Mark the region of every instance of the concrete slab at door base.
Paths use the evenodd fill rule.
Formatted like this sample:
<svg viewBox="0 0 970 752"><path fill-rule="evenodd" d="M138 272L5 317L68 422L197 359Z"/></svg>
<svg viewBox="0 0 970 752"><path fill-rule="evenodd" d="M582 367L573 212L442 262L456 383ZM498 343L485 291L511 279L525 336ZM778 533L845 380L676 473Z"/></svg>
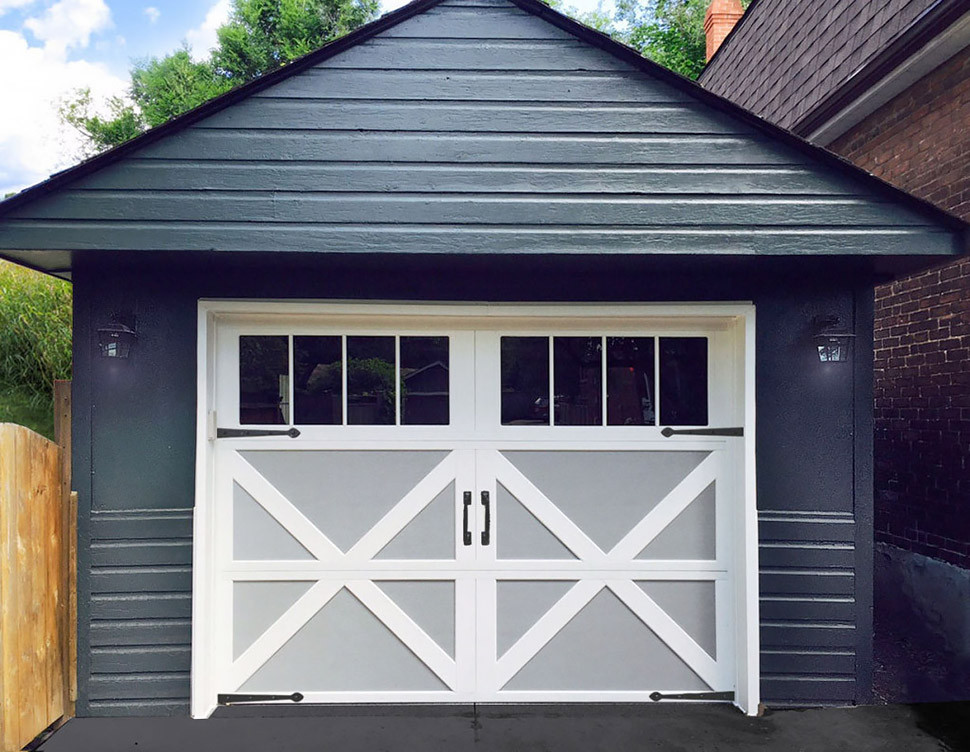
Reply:
<svg viewBox="0 0 970 752"><path fill-rule="evenodd" d="M772 712L762 718L747 717L728 705L655 705L449 706L274 708L237 708L202 721L185 718L73 719L44 746L46 752L112 752L135 749L141 752L222 752L262 752L269 749L285 749L289 752L316 752L323 748L352 752L359 750L467 750L554 749L558 752L588 752L595 749L658 750L690 748L694 752L721 750L825 750L850 749L854 752L939 752L941 741L917 726L918 714L908 706L838 708ZM282 712L282 717L237 717L242 713ZM292 712L318 711L314 716L292 716Z"/></svg>

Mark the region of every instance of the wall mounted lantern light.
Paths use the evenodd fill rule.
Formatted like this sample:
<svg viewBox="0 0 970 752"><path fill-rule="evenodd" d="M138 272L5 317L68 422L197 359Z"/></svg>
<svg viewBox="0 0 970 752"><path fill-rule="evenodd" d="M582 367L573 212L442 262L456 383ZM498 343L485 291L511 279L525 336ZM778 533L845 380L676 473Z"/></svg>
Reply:
<svg viewBox="0 0 970 752"><path fill-rule="evenodd" d="M836 315L826 315L813 318L813 342L817 348L818 358L822 363L847 362L851 342L855 335L841 329L841 318Z"/></svg>
<svg viewBox="0 0 970 752"><path fill-rule="evenodd" d="M133 319L126 324L119 315L114 315L107 325L97 330L99 346L101 357L124 359L128 358L132 347L137 338Z"/></svg>

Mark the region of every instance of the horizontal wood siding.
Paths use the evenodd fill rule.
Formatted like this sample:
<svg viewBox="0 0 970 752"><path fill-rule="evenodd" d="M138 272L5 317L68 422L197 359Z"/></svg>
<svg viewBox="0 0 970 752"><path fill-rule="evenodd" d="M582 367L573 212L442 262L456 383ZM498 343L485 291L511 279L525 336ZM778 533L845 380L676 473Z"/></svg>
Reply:
<svg viewBox="0 0 970 752"><path fill-rule="evenodd" d="M192 510L156 511L93 512L90 521L90 543L87 549L90 576L89 613L89 669L85 699L89 715L187 715L190 687Z"/></svg>
<svg viewBox="0 0 970 752"><path fill-rule="evenodd" d="M766 134L505 1L446 2L401 23L319 65L280 82L155 143L49 197L21 207L0 226L0 250L234 251L455 253L670 254L951 254L955 249L953 234L829 167L821 167Z"/></svg>
<svg viewBox="0 0 970 752"><path fill-rule="evenodd" d="M852 514L773 511L759 512L759 538L762 698L768 705L850 704L856 699L856 657L855 544L856 526Z"/></svg>

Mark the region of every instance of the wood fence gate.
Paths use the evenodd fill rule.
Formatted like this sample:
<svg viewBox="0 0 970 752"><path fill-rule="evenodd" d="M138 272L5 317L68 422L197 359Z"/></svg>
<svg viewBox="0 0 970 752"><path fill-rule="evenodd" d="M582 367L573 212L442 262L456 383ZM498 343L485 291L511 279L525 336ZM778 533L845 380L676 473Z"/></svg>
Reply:
<svg viewBox="0 0 970 752"><path fill-rule="evenodd" d="M0 703L0 752L19 751L47 729L73 716L76 693L76 496L70 492L70 382L57 382L55 389L55 443L20 425L0 424Z"/></svg>

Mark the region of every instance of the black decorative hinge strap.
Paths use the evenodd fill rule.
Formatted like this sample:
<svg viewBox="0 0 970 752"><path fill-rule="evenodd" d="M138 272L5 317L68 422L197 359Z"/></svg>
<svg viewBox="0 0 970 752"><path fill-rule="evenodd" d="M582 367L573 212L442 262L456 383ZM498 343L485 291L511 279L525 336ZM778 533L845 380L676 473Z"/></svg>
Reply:
<svg viewBox="0 0 970 752"><path fill-rule="evenodd" d="M735 697L734 692L727 691L725 692L706 692L684 693L666 693L654 692L649 695L650 699L655 702L663 700L689 701L693 700L698 701L734 701Z"/></svg>
<svg viewBox="0 0 970 752"><path fill-rule="evenodd" d="M303 693L295 692L291 694L218 694L217 699L218 705L228 705L250 703L258 703L276 701L291 701L296 703L301 702L304 698Z"/></svg>
<svg viewBox="0 0 970 752"><path fill-rule="evenodd" d="M216 428L216 438L264 437L265 436L287 436L291 438L296 438L300 435L300 431L294 427L287 430L246 429L225 428Z"/></svg>
<svg viewBox="0 0 970 752"><path fill-rule="evenodd" d="M715 428L677 429L666 427L660 433L666 438L676 435L715 436L738 437L743 437L744 433L743 427Z"/></svg>

